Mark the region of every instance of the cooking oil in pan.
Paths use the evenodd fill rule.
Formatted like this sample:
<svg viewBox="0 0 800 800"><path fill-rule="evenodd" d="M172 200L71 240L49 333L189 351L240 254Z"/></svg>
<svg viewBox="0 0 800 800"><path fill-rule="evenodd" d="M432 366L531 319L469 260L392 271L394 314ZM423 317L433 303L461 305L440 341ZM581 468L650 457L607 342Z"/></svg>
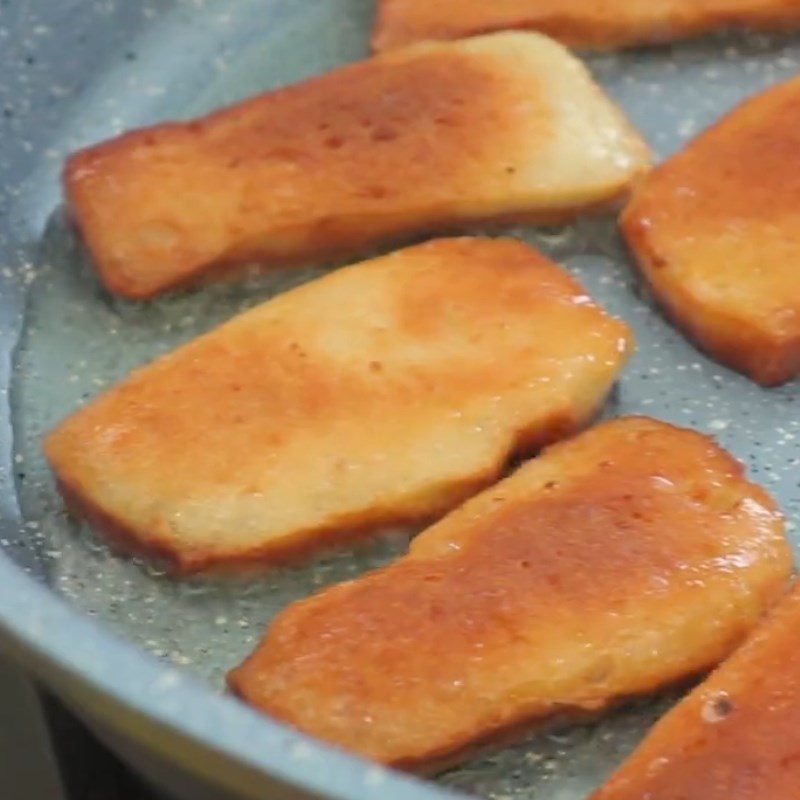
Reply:
<svg viewBox="0 0 800 800"><path fill-rule="evenodd" d="M170 581L157 568L116 556L88 530L67 518L41 455L41 436L59 419L137 366L277 293L319 274L322 270L287 270L239 284L221 285L144 304L115 301L99 288L61 211L51 216L34 271L26 278L28 301L23 337L16 354L13 396L19 495L27 525L20 539L2 543L21 560L34 564L44 580L77 607L165 661L184 667L221 690L224 673L252 648L268 620L284 606L331 583L351 578L404 553L411 531L388 531L369 544L319 557L316 561L246 581ZM597 299L635 328L640 347L608 409L608 415L644 413L714 434L747 464L753 477L775 494L791 518L800 504L796 475L800 457L800 423L795 406L796 384L767 392L701 356L659 316L637 285L612 220L606 217L555 230L518 229L513 232L563 261ZM68 123L58 144L62 153L81 142L108 134L114 129L168 116L186 116L362 55L372 3L354 0L310 4L296 0L282 4L283 17L254 40L252 23L232 15L226 27L214 22L216 4L199 5L193 23L215 33L214 56L199 51L196 69L150 71L161 83L122 72L110 76ZM799 70L800 45L796 39L753 37L743 40L711 40L672 47L592 58L595 73L663 156L745 96ZM475 760L438 778L445 785L497 800L576 800L585 796L634 745L675 696L664 696L615 713L596 724L543 733L525 743ZM172 47L168 24L160 36L142 43L148 56L126 65L127 70L146 69ZM107 127L110 108L119 119Z"/></svg>

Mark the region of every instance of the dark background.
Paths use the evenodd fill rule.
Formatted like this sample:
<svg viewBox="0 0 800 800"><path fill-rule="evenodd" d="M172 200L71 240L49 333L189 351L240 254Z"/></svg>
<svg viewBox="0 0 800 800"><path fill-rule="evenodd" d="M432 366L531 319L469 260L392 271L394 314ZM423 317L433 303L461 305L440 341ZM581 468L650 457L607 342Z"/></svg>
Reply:
<svg viewBox="0 0 800 800"><path fill-rule="evenodd" d="M68 800L167 800L162 796L152 791L103 746L100 742L53 697L45 693L42 698L45 714L50 727L53 744ZM50 800L47 798L31 798L28 800Z"/></svg>

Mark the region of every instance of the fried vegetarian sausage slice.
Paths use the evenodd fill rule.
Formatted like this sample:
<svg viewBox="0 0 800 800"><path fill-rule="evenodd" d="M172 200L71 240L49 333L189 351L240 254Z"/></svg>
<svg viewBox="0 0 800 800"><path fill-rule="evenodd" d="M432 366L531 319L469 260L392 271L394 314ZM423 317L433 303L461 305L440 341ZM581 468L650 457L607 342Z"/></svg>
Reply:
<svg viewBox="0 0 800 800"><path fill-rule="evenodd" d="M161 125L127 134L73 155L67 162L64 181L68 205L108 290L132 298L147 298L182 285L237 275L244 265L283 266L360 253L376 243L420 234L460 230L473 223L562 219L625 195L630 183L649 166L648 149L580 63L557 43L536 34L507 34L467 42L426 45L356 63L290 87L257 97L193 122Z"/></svg>
<svg viewBox="0 0 800 800"><path fill-rule="evenodd" d="M659 723L636 752L592 799L597 800L790 800L797 798L800 785L800 596L800 587L796 587L746 644Z"/></svg>
<svg viewBox="0 0 800 800"><path fill-rule="evenodd" d="M711 356L765 386L777 385L799 374L800 365L800 155L800 79L793 79L750 99L653 172L640 187L622 217L621 226L643 274L670 317Z"/></svg>
<svg viewBox="0 0 800 800"><path fill-rule="evenodd" d="M605 314L566 272L519 241L469 238L434 242L341 270L271 300L138 371L57 427L46 441L47 454L70 506L130 548L167 559L178 572L274 563L385 523L427 519L444 513L497 478L511 452L537 447L580 429L598 411L627 358L632 342L627 325Z"/></svg>
<svg viewBox="0 0 800 800"><path fill-rule="evenodd" d="M705 436L642 417L608 422L551 449L490 490L468 502L414 540L409 554L389 567L294 604L277 617L254 654L229 676L232 688L250 704L313 735L380 762L409 769L430 769L450 763L477 747L557 716L593 714L625 698L650 692L717 664L740 643L786 586L792 562L781 519L767 493L744 478L740 464Z"/></svg>
<svg viewBox="0 0 800 800"><path fill-rule="evenodd" d="M373 36L373 50L384 51L426 40L447 40L507 29L534 30L545 33L571 46L604 50L627 46L659 43L703 34L719 29L734 27L756 30L796 29L800 23L800 4L795 0L643 0L468 0L379 0L378 19Z"/></svg>

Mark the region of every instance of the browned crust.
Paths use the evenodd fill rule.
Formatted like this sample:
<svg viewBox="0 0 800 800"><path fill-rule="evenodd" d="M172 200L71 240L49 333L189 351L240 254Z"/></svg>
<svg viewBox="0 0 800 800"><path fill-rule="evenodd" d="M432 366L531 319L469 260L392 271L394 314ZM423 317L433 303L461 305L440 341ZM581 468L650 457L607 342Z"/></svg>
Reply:
<svg viewBox="0 0 800 800"><path fill-rule="evenodd" d="M189 123L167 123L137 130L72 154L64 166L62 181L67 203L102 282L111 292L137 300L214 280L237 277L243 264L287 268L356 254L421 236L463 231L473 225L563 221L617 202L648 159L643 142L586 75L575 73L574 92L604 107L623 133L619 147L631 157L631 167L601 167L597 182L579 176L567 185L555 185L551 196L535 192L521 167L530 165L530 154L560 142L562 115L552 113L545 67L562 70L572 61L564 49L531 35L505 53L501 42L421 47L344 66L301 83L260 95ZM525 59L541 51L544 64L526 81ZM542 112L510 113L522 100Z"/></svg>
<svg viewBox="0 0 800 800"><path fill-rule="evenodd" d="M538 713L520 717L517 721L482 732L477 738L454 741L423 759L406 759L386 765L395 769L423 777L432 777L462 764L466 761L490 755L504 748L521 744L531 737L568 726L587 725L598 721L606 714L622 708L646 696L647 692L621 698L610 698L606 701L586 703L583 707L561 707L555 702L551 713L544 715ZM230 671L225 678L230 693L246 703L250 703L244 684L238 680L238 668ZM704 675L705 671L693 676L688 676L670 685L660 685L653 688L662 691L690 686ZM292 728L291 720L280 720Z"/></svg>
<svg viewBox="0 0 800 800"><path fill-rule="evenodd" d="M763 489L745 480L743 466L706 436L642 418L608 422L584 436L599 436L592 445L531 479L529 498L523 484L503 484L420 536L407 559L290 606L272 624L257 650L228 676L231 689L250 704L298 728L392 766L419 772L441 769L482 748L510 741L552 719L589 718L631 698L678 683L711 667L738 646L760 616L785 589L791 557L773 501ZM565 666L566 682L548 672L498 677L543 649L543 669L561 654L561 636L577 661ZM652 660L652 615L678 639L664 643L664 658ZM716 566L715 552L734 553L741 545L755 557L733 571ZM595 676L606 668L600 655L614 663L613 678ZM552 457L579 446L577 442L553 446ZM705 600L721 613L695 616ZM446 722L420 728L420 720L435 719L438 712ZM583 647L596 654L585 661L576 653ZM754 512L746 501L753 500L769 513ZM559 480L578 468L577 482ZM521 688L522 680L534 683L529 695ZM667 494L649 481L666 481ZM449 693L455 678L464 691ZM629 426L618 440L614 428Z"/></svg>
<svg viewBox="0 0 800 800"><path fill-rule="evenodd" d="M106 537L115 549L121 553L157 562L174 578L187 578L198 574L229 575L241 576L280 566L295 564L323 551L365 540L383 526L418 526L432 522L443 513L496 482L502 474L507 463L516 456L530 454L579 430L592 420L577 420L564 412L556 412L551 421L532 431L520 431L508 453L482 475L473 477L441 494L441 511L398 514L397 510L377 509L343 518L326 526L298 532L257 548L221 557L217 552L196 550L188 552L177 547L168 539L152 532L146 535L110 510L93 501L91 495L75 483L70 482L67 471L61 469L49 458L52 469L57 477L57 487L70 514L85 521L96 531ZM592 416L600 412L601 404Z"/></svg>
<svg viewBox="0 0 800 800"><path fill-rule="evenodd" d="M442 748L440 752L422 760L406 760L387 765L392 768L423 777L433 777L458 766L466 761L492 755L502 749L521 744L532 736L537 736L569 726L587 725L598 721L606 714L622 708L641 699L644 694L624 698L617 698L604 703L587 704L585 708L560 708L555 703L552 715L543 716L537 714L485 732L477 739L453 743L452 747ZM228 672L226 682L230 693L244 702L248 702L247 694L236 678L237 669ZM675 683L673 687L657 687L663 691L690 686L705 673L701 673ZM290 721L282 720L286 724L292 727Z"/></svg>
<svg viewBox="0 0 800 800"><path fill-rule="evenodd" d="M764 388L772 388L790 381L800 373L800 337L790 337L783 341L777 341L749 320L708 307L696 299L688 288L676 282L662 283L658 273L669 266L654 250L645 227L632 207L621 217L621 229L640 269L640 273L652 291L665 316L684 332L701 350L720 363L747 376Z"/></svg>
<svg viewBox="0 0 800 800"><path fill-rule="evenodd" d="M452 0L447 20L426 27L413 19L413 1L407 0L406 5L412 7L407 19L393 11L394 0L379 0L376 20L371 37L371 50L375 53L385 52L422 41L452 40L487 34L503 30L537 31L552 37L570 47L599 52L645 45L659 45L678 40L697 38L719 30L732 30L776 32L795 29L800 23L800 12L788 0L781 9L762 10L763 3L753 0L753 10L710 11L703 14L686 13L686 4L675 3L664 11L662 18L644 21L626 18L626 9L610 7L605 13L595 0L586 0L583 13L573 2L558 7L553 1L536 4L536 0L520 0L518 15L499 12L489 3L478 0ZM482 7L467 20L463 19L465 9L471 3ZM628 1L635 11L636 6L649 5L648 0ZM430 0L416 0L420 7L426 7Z"/></svg>
<svg viewBox="0 0 800 800"><path fill-rule="evenodd" d="M660 720L630 758L619 767L606 784L591 796L591 800L674 800L735 800L795 798L800 777L800 761L797 754L797 740L800 729L800 662L798 658L797 634L800 623L800 585L796 584L790 593L778 604L744 644L705 681Z"/></svg>
<svg viewBox="0 0 800 800"><path fill-rule="evenodd" d="M800 314L792 269L796 256L798 193L800 181L784 166L800 145L800 81L792 78L752 97L724 116L673 157L658 167L638 186L620 220L620 227L641 272L668 317L711 357L767 387L778 386L800 374L800 324L794 321L778 326L771 321L776 313ZM678 271L684 266L695 268L702 279L738 281L759 290L757 304L745 309L742 303L728 305L699 296L697 276L685 281ZM730 229L743 228L736 242L746 254L739 265L735 249L713 251L713 243ZM682 242L691 238L699 242L683 253ZM777 232L761 242L758 237L770 227ZM747 249L759 248L757 257Z"/></svg>
<svg viewBox="0 0 800 800"><path fill-rule="evenodd" d="M198 574L239 577L277 567L295 564L321 552L368 539L380 527L393 525L415 527L435 521L437 515L430 513L391 514L375 510L369 518L354 516L325 527L299 532L290 537L283 537L273 544L222 558L216 552L199 550L188 553L175 547L173 543L156 535L142 536L141 532L108 510L93 502L90 496L69 488L62 478L56 483L68 511L76 518L85 520L92 529L106 537L115 549L122 554L158 562L172 578L189 578ZM465 483L452 491L452 502L445 506L457 505L472 495L491 485L498 476L494 473L490 476Z"/></svg>
<svg viewBox="0 0 800 800"><path fill-rule="evenodd" d="M350 262L373 256L378 252L434 237L446 237L474 234L476 227L491 235L500 235L513 226L555 226L568 224L580 216L600 216L619 212L630 199L637 180L630 185L624 185L612 196L605 200L573 206L567 209L536 212L524 211L466 219L460 215L425 228L413 224L382 239L349 241L343 236L335 237L332 225L327 227L325 236L319 238L317 248L308 250L301 256L272 260L268 257L245 259L236 256L216 260L191 273L150 288L145 287L115 270L107 269L102 259L93 261L104 286L112 294L136 301L151 300L164 294L199 288L213 283L238 281L243 278L273 271L277 268L300 269L325 263ZM88 257L92 260L94 251L89 233L81 223L81 201L73 191L69 173L79 169L80 152L70 157L65 164L63 184L68 206L68 217L80 236ZM111 140L92 149L115 147L122 144L117 140ZM337 221L350 228L343 217ZM154 129L169 128L170 123ZM306 226L298 225L297 230L304 230Z"/></svg>
<svg viewBox="0 0 800 800"><path fill-rule="evenodd" d="M602 312L569 275L518 241L468 239L435 241L384 260L387 273L351 277L352 270L333 274L303 289L294 312L291 298L283 297L280 308L258 310L138 372L59 425L45 441L46 455L75 514L88 518L122 549L165 560L175 574L269 566L299 559L312 550L359 538L380 526L432 519L495 480L513 453L527 452L576 431L593 415L626 358L630 338L627 326ZM391 458L362 496L363 473L349 472L347 454L350 445L362 465L370 462L376 450L357 422L361 415L379 438L388 422L385 446L403 458L407 434L415 444L407 468L413 471L426 446L413 427L419 419L425 436L442 430L457 450L460 435L481 436L466 468L443 451L443 472L435 465L426 481L404 477L398 490ZM355 314L353 343L365 332L365 350L354 351L347 336L332 352L326 346L348 326L345 300L363 285L376 287L378 294L365 293L364 307L376 308L396 337L376 336L367 315ZM541 365L546 381L559 379L547 356L572 358L593 353L601 360L581 365L564 391L548 389L544 403L537 399L533 382ZM540 308L576 334L553 346L531 342ZM511 404L510 419L498 417L491 387L497 385L497 399ZM460 418L465 402L470 412L489 420L487 429ZM404 342L427 354L406 361ZM436 355L439 341L452 350L454 357ZM519 359L497 364L503 353L519 353ZM450 315L440 315L444 297L453 306ZM314 494L322 491L326 499L318 508ZM346 502L338 496L338 486L350 493ZM443 412L443 429L435 417Z"/></svg>

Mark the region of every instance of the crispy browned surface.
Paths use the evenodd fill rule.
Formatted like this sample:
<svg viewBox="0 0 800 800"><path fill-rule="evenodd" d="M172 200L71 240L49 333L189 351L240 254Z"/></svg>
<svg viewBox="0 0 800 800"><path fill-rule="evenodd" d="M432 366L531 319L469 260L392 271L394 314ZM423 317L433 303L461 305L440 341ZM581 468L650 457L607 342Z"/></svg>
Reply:
<svg viewBox="0 0 800 800"><path fill-rule="evenodd" d="M373 243L421 232L458 229L474 221L561 218L620 198L650 161L647 148L582 67L564 48L535 34L507 34L461 43L424 46L350 65L292 87L272 92L187 124L168 124L129 133L71 156L65 169L65 189L71 211L86 240L102 280L112 292L141 299L183 284L234 275L243 263L284 266L336 254L353 254Z"/></svg>
<svg viewBox="0 0 800 800"><path fill-rule="evenodd" d="M498 477L511 451L532 448L575 431L596 413L626 359L633 342L626 326L597 308L568 274L520 241L469 239L440 240L342 270L272 300L144 368L60 425L47 439L46 451L71 506L129 547L170 559L179 571L276 561L386 522L428 518L445 512Z"/></svg>
<svg viewBox="0 0 800 800"><path fill-rule="evenodd" d="M719 28L740 27L755 29L774 29L793 28L800 24L800 4L794 0L648 0L379 0L378 19L373 37L373 49L383 51L425 40L446 40L506 29L527 29L540 31L573 46L602 49L667 41L699 35Z"/></svg>
<svg viewBox="0 0 800 800"><path fill-rule="evenodd" d="M797 800L800 790L800 610L800 588L796 587L739 651L660 722L633 756L624 764L605 787L593 796L593 800L774 800Z"/></svg>
<svg viewBox="0 0 800 800"><path fill-rule="evenodd" d="M707 437L643 418L630 418L604 424L550 450L495 487L455 511L414 540L409 556L384 569L292 605L279 616L254 654L229 676L231 687L249 703L316 736L383 763L422 769L505 732L561 714L598 711L621 698L648 692L716 664L736 646L786 585L791 563L781 519L767 493L744 479L741 466Z"/></svg>
<svg viewBox="0 0 800 800"><path fill-rule="evenodd" d="M623 215L622 228L645 276L671 317L712 356L766 386L782 383L800 372L800 177L797 154L800 150L800 80L796 79L780 85L748 101L659 168L644 183Z"/></svg>

